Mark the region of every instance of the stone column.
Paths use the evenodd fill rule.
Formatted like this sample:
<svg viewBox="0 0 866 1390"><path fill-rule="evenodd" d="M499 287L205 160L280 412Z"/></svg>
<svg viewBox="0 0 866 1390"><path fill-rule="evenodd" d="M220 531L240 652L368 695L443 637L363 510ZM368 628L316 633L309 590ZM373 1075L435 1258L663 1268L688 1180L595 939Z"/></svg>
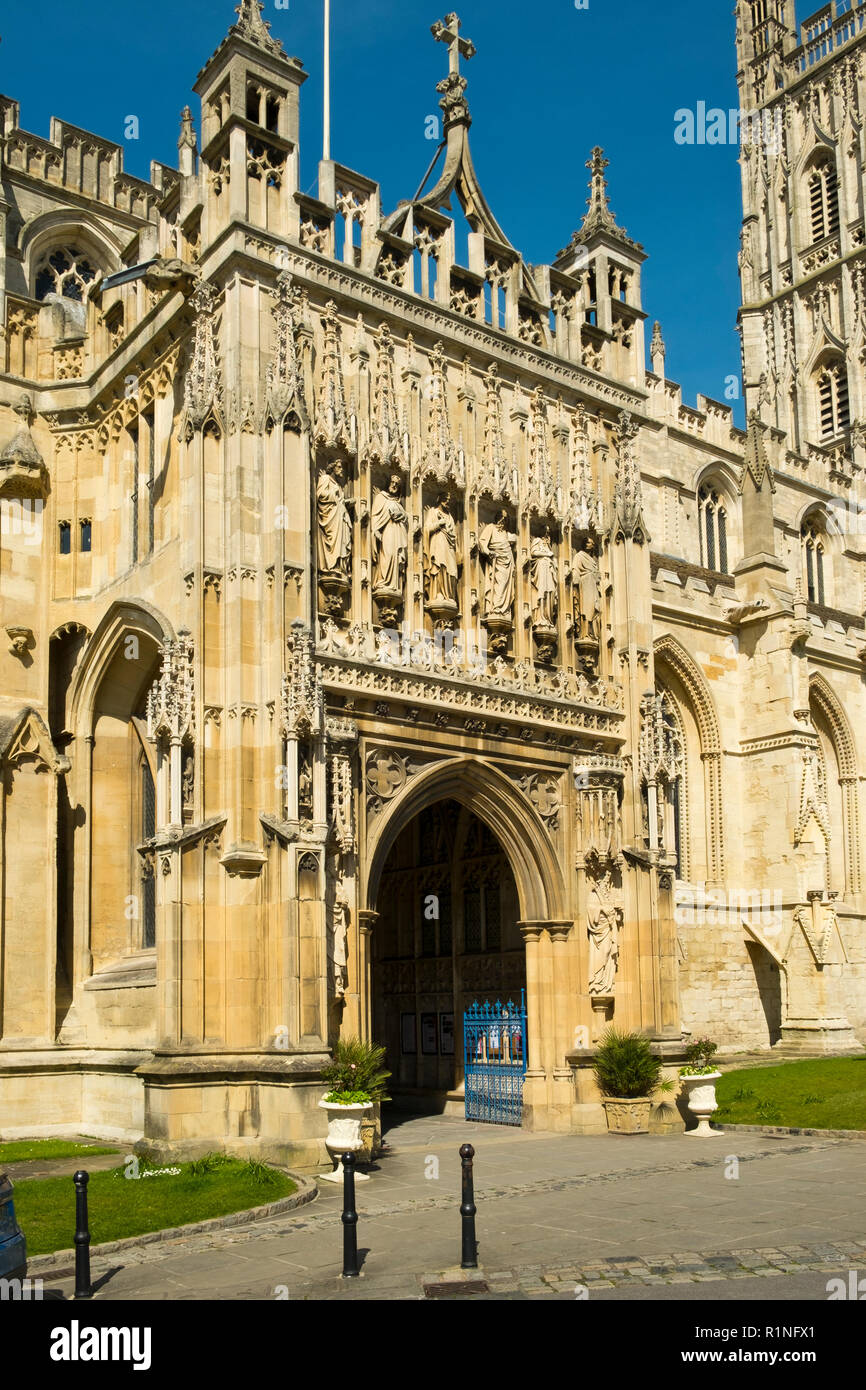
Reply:
<svg viewBox="0 0 866 1390"><path fill-rule="evenodd" d="M285 747L287 794L287 806L286 819L291 822L297 822L299 818L299 791L298 786L299 752L298 738L296 734L289 734L286 739Z"/></svg>
<svg viewBox="0 0 866 1390"><path fill-rule="evenodd" d="M527 1078L535 1079L544 1078L546 1074L541 1059L541 1036L540 979L539 944L545 923L522 922L518 924L525 943L527 988L526 993L527 1025Z"/></svg>
<svg viewBox="0 0 866 1390"><path fill-rule="evenodd" d="M571 1111L575 1097L572 1070L566 1061L566 1053L571 1050L569 1035L569 978L568 941L573 925L571 921L549 922L548 929L552 945L552 1006L555 1048L553 1074L552 1128L561 1132L570 1132L572 1125Z"/></svg>
<svg viewBox="0 0 866 1390"><path fill-rule="evenodd" d="M182 775L181 742L179 738L173 738L170 747L170 824L179 827L182 823Z"/></svg>
<svg viewBox="0 0 866 1390"><path fill-rule="evenodd" d="M542 1012L542 992L543 986L541 952L541 941L546 922L522 922L518 924L525 943L526 957L527 1056L528 1064L523 1086L523 1123L528 1130L548 1128L548 1097L547 1074L543 1061Z"/></svg>
<svg viewBox="0 0 866 1390"><path fill-rule="evenodd" d="M358 984L360 999L360 1028L362 1040L372 1041L372 930L379 917L379 913L372 910L363 910L358 914L359 920Z"/></svg>

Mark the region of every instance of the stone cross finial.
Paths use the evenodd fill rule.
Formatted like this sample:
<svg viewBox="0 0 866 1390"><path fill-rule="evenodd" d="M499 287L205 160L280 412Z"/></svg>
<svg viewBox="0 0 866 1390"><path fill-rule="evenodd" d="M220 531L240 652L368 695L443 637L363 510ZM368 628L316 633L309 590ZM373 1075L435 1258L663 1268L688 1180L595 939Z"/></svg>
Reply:
<svg viewBox="0 0 866 1390"><path fill-rule="evenodd" d="M456 13L449 13L443 21L438 21L431 26L431 32L436 40L447 44L449 48L449 76L459 76L459 65L460 55L469 60L477 51L472 41L460 37L460 32L461 23Z"/></svg>
<svg viewBox="0 0 866 1390"><path fill-rule="evenodd" d="M591 172L590 197L587 201L588 205L587 223L598 224L613 223L613 219L609 206L607 191L607 184L604 173L609 164L601 147L594 147L586 166Z"/></svg>
<svg viewBox="0 0 866 1390"><path fill-rule="evenodd" d="M664 379L665 373L665 356L666 352L665 345L662 335L660 324L657 320L654 324L650 349L653 373Z"/></svg>
<svg viewBox="0 0 866 1390"><path fill-rule="evenodd" d="M238 20L233 27L235 31L273 53L284 55L283 43L270 34L270 24L264 21L262 15L264 8L263 0L242 0L235 10Z"/></svg>

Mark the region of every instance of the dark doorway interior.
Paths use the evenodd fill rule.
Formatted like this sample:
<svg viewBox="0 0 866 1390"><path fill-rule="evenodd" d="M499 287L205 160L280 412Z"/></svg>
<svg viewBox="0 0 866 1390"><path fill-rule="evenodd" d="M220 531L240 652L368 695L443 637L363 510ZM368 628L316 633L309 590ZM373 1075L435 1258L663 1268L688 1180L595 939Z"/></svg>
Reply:
<svg viewBox="0 0 866 1390"><path fill-rule="evenodd" d="M373 1036L387 1047L392 1093L442 1098L460 1089L463 1078L463 1012L475 1001L517 998L525 985L525 952L518 926L519 911L516 885L506 856L496 837L476 815L452 799L427 807L402 831L391 850L382 875L377 908L380 915L373 932Z"/></svg>

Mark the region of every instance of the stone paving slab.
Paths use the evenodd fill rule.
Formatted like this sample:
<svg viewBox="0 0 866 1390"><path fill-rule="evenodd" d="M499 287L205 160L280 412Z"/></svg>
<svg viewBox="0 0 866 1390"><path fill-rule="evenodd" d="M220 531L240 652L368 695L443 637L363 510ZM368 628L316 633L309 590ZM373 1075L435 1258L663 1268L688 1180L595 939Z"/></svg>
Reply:
<svg viewBox="0 0 866 1390"><path fill-rule="evenodd" d="M467 1139L475 1145L477 1228L484 1276L493 1292L477 1297L575 1297L575 1285L612 1290L727 1287L734 1281L773 1285L775 1299L809 1274L816 1282L855 1267L866 1273L866 1177L860 1148L841 1141L726 1134L724 1143L705 1147L682 1136L536 1136L444 1119L416 1118L391 1132L391 1152L374 1167L370 1183L358 1185L358 1244L364 1260L362 1279L341 1281L341 1190L324 1183L315 1203L285 1218L123 1250L110 1261L94 1263L94 1276L106 1276L96 1295L102 1300L163 1298L169 1280L173 1299L423 1299L423 1288L460 1259L459 1145ZM733 1156L739 1160L737 1178L724 1176ZM431 1158L438 1159L438 1177L424 1176L432 1171ZM59 1285L68 1295L73 1282L64 1279Z"/></svg>

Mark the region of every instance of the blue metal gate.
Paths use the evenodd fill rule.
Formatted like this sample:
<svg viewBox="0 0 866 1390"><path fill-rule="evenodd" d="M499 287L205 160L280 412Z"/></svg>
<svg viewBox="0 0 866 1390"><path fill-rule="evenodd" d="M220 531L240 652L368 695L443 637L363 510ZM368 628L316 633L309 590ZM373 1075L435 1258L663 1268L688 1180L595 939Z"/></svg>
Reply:
<svg viewBox="0 0 866 1390"><path fill-rule="evenodd" d="M465 1118L489 1123L518 1126L522 1123L522 1089L526 1066L526 1015L524 991L521 990L520 1005L516 1005L510 1000L504 1005L499 1002L474 1002L464 1015Z"/></svg>

